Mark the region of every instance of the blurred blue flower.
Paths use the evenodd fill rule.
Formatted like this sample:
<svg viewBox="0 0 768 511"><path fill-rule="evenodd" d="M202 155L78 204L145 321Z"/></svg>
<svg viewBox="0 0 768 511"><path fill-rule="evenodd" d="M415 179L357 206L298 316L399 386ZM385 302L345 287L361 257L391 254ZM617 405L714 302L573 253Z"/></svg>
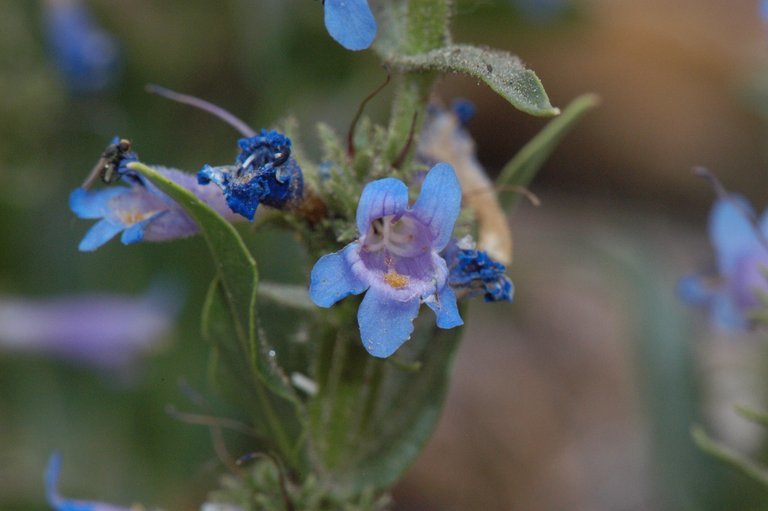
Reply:
<svg viewBox="0 0 768 511"><path fill-rule="evenodd" d="M377 33L377 26L367 0L324 0L324 18L326 27L330 35L345 48L351 50L360 50L367 49L372 43Z"/></svg>
<svg viewBox="0 0 768 511"><path fill-rule="evenodd" d="M303 179L300 167L291 156L291 140L277 131L269 131L262 129L260 133L251 137L239 139L240 152L233 166L212 167L206 164L198 173L198 183L203 186L213 182L221 189L228 205L232 211L252 221L259 203L280 209L285 208L303 195Z"/></svg>
<svg viewBox="0 0 768 511"><path fill-rule="evenodd" d="M505 265L491 258L485 251L477 250L473 242L466 238L455 243L451 243L444 253L449 269L448 283L459 293L465 293L470 297L482 294L485 302L512 301L514 292L514 285L505 273L506 269Z"/></svg>
<svg viewBox="0 0 768 511"><path fill-rule="evenodd" d="M358 205L356 222L360 238L338 252L322 256L311 271L310 297L317 306L329 307L349 295L366 293L358 311L358 322L364 347L371 355L384 358L392 355L411 335L415 318L422 303L426 303L436 314L438 328L451 328L462 324L453 290L447 284L448 271L445 260L438 254L448 245L460 209L461 190L453 168L446 163L434 165L426 176L419 197L412 207L408 207L408 189L402 181L392 178L381 179L370 183L364 189Z"/></svg>
<svg viewBox="0 0 768 511"><path fill-rule="evenodd" d="M40 354L57 357L74 363L105 370L128 369L144 355L160 348L172 329L179 304L179 298L165 289L156 289L143 296L137 297L107 293L66 296L43 300L30 300L15 296L0 296L0 348L14 352Z"/></svg>
<svg viewBox="0 0 768 511"><path fill-rule="evenodd" d="M710 214L709 225L709 234L716 253L717 274L694 274L683 277L678 286L679 295L689 303L707 310L716 325L730 329L745 329L751 325L750 313L755 312L761 305L760 295L768 293L768 249L765 238L768 234L768 212L764 213L758 222L753 221L754 213L750 204L741 196L730 195L717 200Z"/></svg>
<svg viewBox="0 0 768 511"><path fill-rule="evenodd" d="M100 219L85 235L78 247L80 251L93 251L117 235L122 232L121 240L125 245L142 241L165 241L187 237L198 233L197 223L178 204L158 189L138 173L131 172L121 175L129 186L116 186L93 190L78 188L71 193L69 202L70 208L79 218ZM191 191L220 214L231 221L239 218L230 211L222 194L218 189L199 185L194 176L176 169L161 167L153 167L156 171Z"/></svg>
<svg viewBox="0 0 768 511"><path fill-rule="evenodd" d="M47 0L45 4L44 16L48 44L53 62L67 85L73 92L82 93L98 92L106 88L114 82L121 68L119 46L115 38L97 25L84 3L78 0Z"/></svg>
<svg viewBox="0 0 768 511"><path fill-rule="evenodd" d="M54 452L51 456L49 460L45 475L45 480L46 494L49 505L56 511L138 511L137 507L131 508L121 507L106 503L65 499L58 493L58 481L61 464L61 457L58 452Z"/></svg>

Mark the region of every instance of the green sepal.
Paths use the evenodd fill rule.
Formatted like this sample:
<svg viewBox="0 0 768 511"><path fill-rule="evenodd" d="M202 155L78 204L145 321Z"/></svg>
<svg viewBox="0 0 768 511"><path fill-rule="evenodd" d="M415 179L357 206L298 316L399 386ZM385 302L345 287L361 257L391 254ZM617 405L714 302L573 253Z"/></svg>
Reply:
<svg viewBox="0 0 768 511"><path fill-rule="evenodd" d="M511 159L503 168L496 181L496 189L503 190L508 187L527 187L545 162L566 135L578 122L584 114L599 104L599 98L593 94L584 94L571 102L558 117L552 120ZM520 198L520 194L514 193L501 193L500 198L503 208L508 209L515 205Z"/></svg>
<svg viewBox="0 0 768 511"><path fill-rule="evenodd" d="M540 80L533 71L526 68L520 58L507 52L468 45L449 45L429 52L412 55L388 54L387 59L390 63L407 71L420 71L459 72L473 76L481 80L521 111L537 116L551 116L559 114L559 109L552 106Z"/></svg>

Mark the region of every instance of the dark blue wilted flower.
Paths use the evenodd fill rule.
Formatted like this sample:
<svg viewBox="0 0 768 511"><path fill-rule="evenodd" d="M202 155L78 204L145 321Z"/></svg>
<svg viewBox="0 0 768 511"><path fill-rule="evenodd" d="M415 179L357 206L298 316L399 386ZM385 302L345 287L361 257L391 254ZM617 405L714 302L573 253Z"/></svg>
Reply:
<svg viewBox="0 0 768 511"><path fill-rule="evenodd" d="M710 214L709 223L709 234L716 253L717 274L694 274L683 277L678 286L679 293L685 301L708 310L715 324L728 329L743 329L751 326L750 313L755 312L761 305L760 295L768 293L768 250L765 239L768 234L768 212L763 214L756 226L750 219L754 214L751 206L743 197L731 195L717 200Z"/></svg>
<svg viewBox="0 0 768 511"><path fill-rule="evenodd" d="M376 36L377 26L367 0L324 0L324 18L326 27L330 35L345 48L351 50L361 50L369 48Z"/></svg>
<svg viewBox="0 0 768 511"><path fill-rule="evenodd" d="M165 241L187 237L198 233L198 226L182 207L138 173L131 171L121 175L128 186L114 186L96 190L76 189L70 195L69 207L79 218L100 219L87 233L79 245L80 251L93 251L117 235L122 232L121 240L125 245L142 241ZM239 218L230 211L221 192L215 188L200 186L194 176L176 169L153 167L156 171L189 190L230 222Z"/></svg>
<svg viewBox="0 0 768 511"><path fill-rule="evenodd" d="M339 251L320 258L311 271L310 297L317 306L329 307L349 295L366 293L358 311L358 322L363 345L372 356L389 357L410 337L421 303L426 303L436 314L438 328L450 328L464 324L458 312L455 294L447 284L448 272L445 260L439 255L449 242L460 209L461 190L453 168L446 163L434 165L426 176L418 199L412 206L408 206L408 189L402 181L390 177L369 183L364 189L358 205L356 219L359 238Z"/></svg>
<svg viewBox="0 0 768 511"><path fill-rule="evenodd" d="M454 244L450 244L444 253L449 269L448 283L452 286L457 293L465 293L470 297L482 294L486 302L507 301L512 301L514 290L513 282L505 275L506 269L505 265L491 258L485 251L477 250L471 239L463 239Z"/></svg>
<svg viewBox="0 0 768 511"><path fill-rule="evenodd" d="M251 137L239 139L240 152L236 159L235 165L218 167L205 166L198 173L198 183L202 185L214 183L222 190L227 203L233 212L252 220L259 204L262 203L275 208L283 209L302 196L303 188L302 170L291 156L291 140L277 131L269 131L262 129L260 133Z"/></svg>
<svg viewBox="0 0 768 511"><path fill-rule="evenodd" d="M44 13L48 43L53 60L58 70L71 90L80 93L89 93L101 91L113 83L120 69L120 54L118 42L108 33L96 24L84 3L78 0L71 1L45 1L46 9Z"/></svg>
<svg viewBox="0 0 768 511"><path fill-rule="evenodd" d="M51 455L45 474L45 481L46 495L49 505L56 511L138 511L139 508L135 507L130 508L117 506L111 504L99 502L66 499L61 496L58 491L58 481L61 464L61 458L60 453L56 452Z"/></svg>

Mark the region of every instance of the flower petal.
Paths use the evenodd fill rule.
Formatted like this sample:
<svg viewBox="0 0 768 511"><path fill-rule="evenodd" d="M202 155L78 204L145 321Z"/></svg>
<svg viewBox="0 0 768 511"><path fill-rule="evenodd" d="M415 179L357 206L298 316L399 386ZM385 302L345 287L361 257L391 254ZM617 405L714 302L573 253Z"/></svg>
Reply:
<svg viewBox="0 0 768 511"><path fill-rule="evenodd" d="M326 27L330 35L345 48L351 50L362 50L368 48L374 40L377 30L376 22L366 0L324 0L324 18Z"/></svg>
<svg viewBox="0 0 768 511"><path fill-rule="evenodd" d="M82 188L77 188L70 194L69 201L70 210L80 218L100 218L106 215L110 209L109 201L113 198L129 191L129 189L122 187L113 187L91 192Z"/></svg>
<svg viewBox="0 0 768 511"><path fill-rule="evenodd" d="M320 307L329 307L350 294L360 294L369 286L362 281L352 272L347 253L360 248L356 242L348 245L339 252L328 254L320 258L315 264L311 272L309 293L312 301Z"/></svg>
<svg viewBox="0 0 768 511"><path fill-rule="evenodd" d="M740 257L756 250L760 250L758 239L753 226L747 217L754 214L752 207L742 196L732 195L727 199L718 199L714 206L710 215L710 237L716 251L718 260L718 268L721 275L726 276L730 275L736 268Z"/></svg>
<svg viewBox="0 0 768 511"><path fill-rule="evenodd" d="M428 173L423 184L420 194L412 209L414 215L423 223L429 227L434 239L432 246L438 253L449 243L455 222L460 212L461 200L461 188L453 168L448 163L438 163Z"/></svg>
<svg viewBox="0 0 768 511"><path fill-rule="evenodd" d="M439 328L448 329L465 324L460 316L457 305L457 300L454 292L449 285L445 285L437 296L433 295L424 301L436 314L436 323Z"/></svg>
<svg viewBox="0 0 768 511"><path fill-rule="evenodd" d="M79 250L85 252L93 251L110 240L126 227L123 225L114 223L107 220L102 220L98 222L89 230L81 241L78 247Z"/></svg>
<svg viewBox="0 0 768 511"><path fill-rule="evenodd" d="M358 311L358 320L362 341L365 348L371 355L381 358L389 357L408 339L413 331L413 321L418 313L420 302L418 298L403 302L393 300L387 295L374 288L370 288L364 298Z"/></svg>
<svg viewBox="0 0 768 511"><path fill-rule="evenodd" d="M365 236L373 220L391 215L398 215L404 212L408 205L408 189L402 181L394 178L384 178L372 182L366 185L358 203L356 218L357 227L360 235Z"/></svg>

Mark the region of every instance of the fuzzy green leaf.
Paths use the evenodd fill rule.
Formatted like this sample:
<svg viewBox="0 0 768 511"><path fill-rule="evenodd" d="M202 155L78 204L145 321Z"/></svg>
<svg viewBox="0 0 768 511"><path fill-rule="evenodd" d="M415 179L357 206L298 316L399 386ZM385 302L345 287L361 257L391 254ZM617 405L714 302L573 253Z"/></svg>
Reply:
<svg viewBox="0 0 768 511"><path fill-rule="evenodd" d="M272 392L299 405L298 397L276 363L267 356L269 349L264 339L257 335L258 329L256 310L258 275L256 263L235 228L190 191L143 164L134 162L128 166L143 175L162 191L182 206L198 225L212 256L220 283L220 289L235 335L216 339L226 350L242 354L240 364L245 364L247 370L266 385Z"/></svg>
<svg viewBox="0 0 768 511"><path fill-rule="evenodd" d="M507 52L466 45L451 45L428 52L412 55L403 55L391 54L386 57L389 62L406 70L430 70L442 72L458 72L468 74L481 80L521 111L538 116L551 116L559 113L559 109L553 107L539 79L534 72L526 68L518 57Z"/></svg>
<svg viewBox="0 0 768 511"><path fill-rule="evenodd" d="M413 337L396 353L397 361L376 359L364 351L356 329L342 328L328 334L321 343L320 364L317 373L319 392L309 405L312 448L319 462L318 471L327 482L344 492L354 494L369 488L385 489L393 485L419 453L435 427L444 401L453 360L462 332L461 328L446 330L436 328L432 315L425 311L416 321Z"/></svg>
<svg viewBox="0 0 768 511"><path fill-rule="evenodd" d="M584 114L599 104L599 98L593 94L585 94L572 101L558 117L552 120L532 139L505 165L496 181L497 188L502 190L507 187L527 187L545 162L568 132L577 124ZM509 194L501 194L502 205L507 209L513 206L520 199L520 194Z"/></svg>

